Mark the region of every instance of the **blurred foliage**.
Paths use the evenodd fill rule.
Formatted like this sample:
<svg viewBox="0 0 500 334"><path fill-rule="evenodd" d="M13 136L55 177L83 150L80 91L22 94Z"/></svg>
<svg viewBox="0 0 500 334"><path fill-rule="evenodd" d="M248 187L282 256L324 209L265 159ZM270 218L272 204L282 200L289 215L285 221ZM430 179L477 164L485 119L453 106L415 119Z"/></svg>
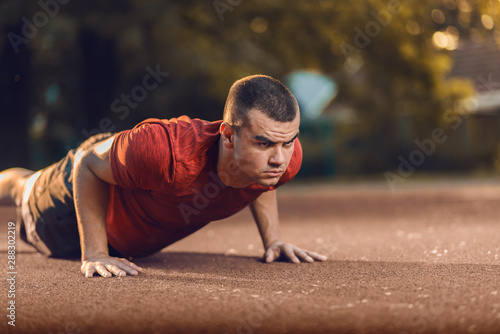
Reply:
<svg viewBox="0 0 500 334"><path fill-rule="evenodd" d="M211 120L220 119L228 89L235 80L250 74L263 73L282 79L295 70L304 69L315 70L334 78L339 86L339 95L333 103L354 110L353 119L335 129L337 155L350 163L341 172L374 172L393 167L404 145L394 140L401 118L413 117L412 137L427 137L430 130L439 125L445 112L455 108L461 100L474 93L471 82L446 77L452 65L450 50L436 45L436 31L444 32L441 38L486 38L489 34L500 41L496 28L500 23L499 0L443 0L388 0L234 1L86 0L62 0L54 14L15 52L8 33L23 36L24 17L31 23L43 8L38 1L3 0L0 4L0 107L2 122L0 128L1 152L0 169L16 165L39 168L60 158L69 147L74 147L93 131L126 129L147 117L169 118L184 114ZM169 76L127 113L117 111L111 104L143 83L147 66L169 72ZM359 30L367 37L359 48ZM56 0L42 0L44 4Z"/></svg>

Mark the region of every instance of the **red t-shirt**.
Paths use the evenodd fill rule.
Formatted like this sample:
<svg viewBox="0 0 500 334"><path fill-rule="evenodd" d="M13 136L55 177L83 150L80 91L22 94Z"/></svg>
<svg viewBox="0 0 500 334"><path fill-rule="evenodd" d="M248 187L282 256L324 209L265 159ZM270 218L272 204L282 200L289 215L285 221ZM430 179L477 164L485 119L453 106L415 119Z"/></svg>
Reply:
<svg viewBox="0 0 500 334"><path fill-rule="evenodd" d="M255 184L245 188L234 188L224 185L217 174L217 165L219 146L219 128L222 121L211 122L182 116L171 120L150 119L143 121L130 130L122 131L116 135L110 153L110 162L113 176L118 185L110 185L110 198L107 214L107 229L108 243L125 256L144 256L152 254L198 230L210 222L231 216L245 207L262 193L276 188L292 179L299 171L302 159L302 149L297 138L290 164L277 185L272 187L266 187Z"/></svg>

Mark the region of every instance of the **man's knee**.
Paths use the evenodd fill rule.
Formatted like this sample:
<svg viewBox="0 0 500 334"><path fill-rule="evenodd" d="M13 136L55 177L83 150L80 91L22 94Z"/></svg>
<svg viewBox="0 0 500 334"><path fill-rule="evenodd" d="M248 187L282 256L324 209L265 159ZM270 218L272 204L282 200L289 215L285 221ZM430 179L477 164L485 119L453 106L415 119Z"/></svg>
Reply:
<svg viewBox="0 0 500 334"><path fill-rule="evenodd" d="M25 182L28 177L33 174L33 171L27 169L21 168L12 168L0 172L0 205L20 205Z"/></svg>

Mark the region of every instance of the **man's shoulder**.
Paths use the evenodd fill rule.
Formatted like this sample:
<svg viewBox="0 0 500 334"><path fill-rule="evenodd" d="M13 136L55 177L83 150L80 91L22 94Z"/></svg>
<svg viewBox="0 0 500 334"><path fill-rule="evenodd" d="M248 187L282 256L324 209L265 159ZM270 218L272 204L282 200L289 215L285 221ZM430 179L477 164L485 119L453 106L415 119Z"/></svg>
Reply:
<svg viewBox="0 0 500 334"><path fill-rule="evenodd" d="M209 134L218 133L218 130L222 121L209 121L196 118L193 119L185 115L179 117L167 119L151 118L146 119L135 126L134 129L149 127L155 125L164 128L170 132L178 132L183 134L187 134L192 133L197 135L204 134Z"/></svg>
<svg viewBox="0 0 500 334"><path fill-rule="evenodd" d="M192 119L187 116L182 116L174 118L168 119L149 118L137 124L132 130L132 132L138 132L145 131L150 133L157 140L169 140L172 151L176 156L176 160L191 159L212 147L219 137L219 129L222 121L208 121L196 118Z"/></svg>
<svg viewBox="0 0 500 334"><path fill-rule="evenodd" d="M220 136L219 131L220 125L223 121L214 121L214 122L198 119L192 119L187 116L176 117L178 118L166 119L147 119L136 126L147 126L156 127L155 131L160 131L166 134L170 143L172 159L175 163L175 179L177 186L182 187L193 182L196 177L204 170L207 163L212 164L217 157L216 153L218 150L217 143Z"/></svg>
<svg viewBox="0 0 500 334"><path fill-rule="evenodd" d="M146 187L140 180L145 179L143 174L150 174L150 179L160 180L159 184L168 179L169 188L179 180L184 184L200 171L212 157L214 150L209 149L215 147L219 136L218 130L221 122L211 122L182 116L177 118L167 119L150 118L139 123L132 129L123 131L116 135L110 154L110 160L115 178L122 180L121 185L130 188L158 189L151 181ZM130 178L135 182L127 182ZM142 175L138 177L133 175Z"/></svg>

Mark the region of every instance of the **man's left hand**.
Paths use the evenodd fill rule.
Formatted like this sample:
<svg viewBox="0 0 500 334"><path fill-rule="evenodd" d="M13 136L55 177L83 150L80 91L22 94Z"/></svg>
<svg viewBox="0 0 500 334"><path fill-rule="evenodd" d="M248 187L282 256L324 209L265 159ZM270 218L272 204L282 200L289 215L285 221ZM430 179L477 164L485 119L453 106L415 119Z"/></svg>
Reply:
<svg viewBox="0 0 500 334"><path fill-rule="evenodd" d="M270 263L276 260L288 260L294 263L301 263L301 261L312 263L316 260L320 261L324 261L328 258L326 256L307 250L302 249L292 244L286 243L280 240L272 243L267 249L265 253L264 258L266 263Z"/></svg>

